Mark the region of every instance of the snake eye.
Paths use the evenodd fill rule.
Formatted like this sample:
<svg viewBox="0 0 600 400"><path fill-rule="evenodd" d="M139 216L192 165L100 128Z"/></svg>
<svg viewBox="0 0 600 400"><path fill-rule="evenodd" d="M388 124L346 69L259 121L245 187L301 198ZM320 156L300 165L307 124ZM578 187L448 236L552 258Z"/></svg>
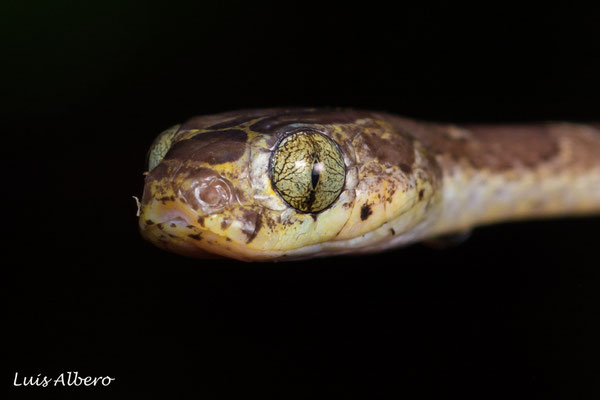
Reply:
<svg viewBox="0 0 600 400"><path fill-rule="evenodd" d="M333 203L341 193L345 182L345 166L341 152L335 142L328 137L318 132L294 132L281 140L271 159L271 181L280 196L291 206L303 213L316 213L322 211Z"/></svg>
<svg viewBox="0 0 600 400"><path fill-rule="evenodd" d="M153 142L149 150L147 155L147 159L148 171L150 171L156 167L164 157L170 148L172 144L174 136L178 132L180 125L176 125L159 134Z"/></svg>

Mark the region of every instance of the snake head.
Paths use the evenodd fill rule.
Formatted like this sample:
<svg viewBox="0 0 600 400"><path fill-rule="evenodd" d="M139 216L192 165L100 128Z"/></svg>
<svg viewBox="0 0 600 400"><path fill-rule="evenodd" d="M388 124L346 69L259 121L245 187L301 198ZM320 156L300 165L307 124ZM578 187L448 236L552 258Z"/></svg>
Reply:
<svg viewBox="0 0 600 400"><path fill-rule="evenodd" d="M229 257L246 261L296 259L361 251L375 251L415 237L436 197L436 186L439 175L432 160L409 137L394 131L393 121L386 121L385 115L351 110L285 109L269 109L226 113L194 118L160 134L151 147L139 222L142 236L163 249L194 257Z"/></svg>

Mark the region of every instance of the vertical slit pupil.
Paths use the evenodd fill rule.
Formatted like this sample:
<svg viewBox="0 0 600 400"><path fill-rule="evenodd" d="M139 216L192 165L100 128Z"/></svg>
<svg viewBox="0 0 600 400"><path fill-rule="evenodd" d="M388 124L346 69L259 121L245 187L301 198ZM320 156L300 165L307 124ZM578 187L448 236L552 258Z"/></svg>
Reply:
<svg viewBox="0 0 600 400"><path fill-rule="evenodd" d="M316 159L313 163L313 165L311 173L311 183L314 190L317 186L319 181L321 169L320 163Z"/></svg>

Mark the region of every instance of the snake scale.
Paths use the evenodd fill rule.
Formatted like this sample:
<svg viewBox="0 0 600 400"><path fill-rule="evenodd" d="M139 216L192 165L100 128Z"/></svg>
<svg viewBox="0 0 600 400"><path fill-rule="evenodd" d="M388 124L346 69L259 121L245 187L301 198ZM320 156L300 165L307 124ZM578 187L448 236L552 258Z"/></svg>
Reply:
<svg viewBox="0 0 600 400"><path fill-rule="evenodd" d="M139 213L139 224L143 237L161 248L188 256L204 258L227 257L245 261L277 261L336 255L376 252L448 234L466 232L476 226L511 220L600 214L600 125L553 122L525 125L454 125L417 121L385 113L347 109L302 109L292 108L237 111L198 117L164 131L152 144Z"/></svg>

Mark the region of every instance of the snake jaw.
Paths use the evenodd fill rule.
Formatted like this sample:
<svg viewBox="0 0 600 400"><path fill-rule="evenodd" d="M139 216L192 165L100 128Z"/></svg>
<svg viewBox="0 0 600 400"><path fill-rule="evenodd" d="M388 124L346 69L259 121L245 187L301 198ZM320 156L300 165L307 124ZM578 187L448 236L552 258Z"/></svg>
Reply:
<svg viewBox="0 0 600 400"><path fill-rule="evenodd" d="M595 127L560 123L508 126L474 126L459 128L452 125L420 122L379 112L333 109L264 109L232 112L194 118L161 134L150 149L149 170L140 207L140 229L144 237L161 248L189 256L204 258L220 256L249 261L298 259L333 255L368 253L405 245L434 236L469 229L478 225L517 219L600 213L600 131ZM335 151L324 150L338 147L343 161Z"/></svg>
<svg viewBox="0 0 600 400"><path fill-rule="evenodd" d="M417 237L420 233L410 231L423 222L426 205L436 193L436 176L431 171L430 161L406 135L393 135L389 126L374 118L354 118L352 113L320 112L306 111L307 119L299 124L297 115L276 110L259 110L260 117L219 116L201 117L181 125L176 134L168 137L171 146L146 177L139 224L143 237L163 249L193 257L222 256L246 261L296 259L327 255L360 252ZM342 187L329 205L313 213L296 209L275 190L272 171L274 153L290 134L299 132L318 132L314 143L332 140L340 152L344 178ZM319 170L320 179L312 183L313 189L328 176ZM285 153L281 160L288 162Z"/></svg>

